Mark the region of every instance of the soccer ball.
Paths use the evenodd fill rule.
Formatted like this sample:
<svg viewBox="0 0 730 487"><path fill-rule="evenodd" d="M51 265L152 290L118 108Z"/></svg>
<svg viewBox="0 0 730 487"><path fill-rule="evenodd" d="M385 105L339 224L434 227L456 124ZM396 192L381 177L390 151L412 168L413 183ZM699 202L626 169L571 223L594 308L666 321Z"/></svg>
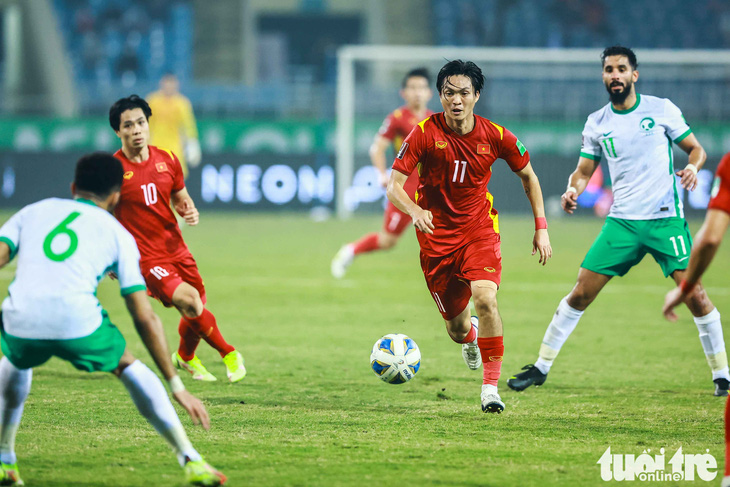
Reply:
<svg viewBox="0 0 730 487"><path fill-rule="evenodd" d="M371 368L380 379L391 384L400 384L408 381L413 378L420 368L421 354L419 349L414 340L403 334L387 334L381 338L374 344L370 358Z"/></svg>

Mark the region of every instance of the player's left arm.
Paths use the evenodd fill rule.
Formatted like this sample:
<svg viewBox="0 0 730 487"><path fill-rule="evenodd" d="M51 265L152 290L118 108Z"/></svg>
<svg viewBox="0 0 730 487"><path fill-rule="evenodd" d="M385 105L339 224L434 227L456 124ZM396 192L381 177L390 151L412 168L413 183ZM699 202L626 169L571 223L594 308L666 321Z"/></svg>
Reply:
<svg viewBox="0 0 730 487"><path fill-rule="evenodd" d="M730 214L722 210L710 208L707 213L704 223L695 238L688 265L687 271L681 284L666 294L662 312L669 321L676 321L678 317L674 311L675 307L684 301L693 290L712 261L727 230L730 225Z"/></svg>
<svg viewBox="0 0 730 487"><path fill-rule="evenodd" d="M520 178L527 197L531 205L536 224L533 245L532 255L539 252L540 256L539 263L545 265L547 261L552 255L552 251L548 234L542 193L539 180L532 167L530 161L522 169L515 172Z"/></svg>
<svg viewBox="0 0 730 487"><path fill-rule="evenodd" d="M199 224L199 213L196 207L186 188L184 187L181 189L172 193L171 197L173 206L176 211L185 221L189 225L193 226Z"/></svg>
<svg viewBox="0 0 730 487"><path fill-rule="evenodd" d="M688 154L688 163L685 168L674 173L681 178L681 185L686 189L692 191L697 187L698 182L697 173L703 166L706 160L707 156L704 149L697 139L692 132L676 144Z"/></svg>

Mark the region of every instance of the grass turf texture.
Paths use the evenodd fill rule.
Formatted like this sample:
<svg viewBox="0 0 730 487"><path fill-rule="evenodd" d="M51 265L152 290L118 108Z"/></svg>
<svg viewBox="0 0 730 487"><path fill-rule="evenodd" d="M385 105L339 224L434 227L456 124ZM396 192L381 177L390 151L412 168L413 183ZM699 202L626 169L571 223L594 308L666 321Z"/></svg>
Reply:
<svg viewBox="0 0 730 487"><path fill-rule="evenodd" d="M214 425L209 433L192 426L187 416L182 419L196 448L229 477L229 485L284 486L337 486L387 484L433 486L593 486L602 484L597 461L609 445L614 453L636 454L667 448L667 461L680 445L686 453L712 453L723 467L722 414L725 400L714 397L711 379L690 313L683 307L679 323L664 322L659 309L670 285L649 255L625 277L613 279L586 313L562 351L544 387L515 394L504 381L535 358L543 333L560 299L571 290L580 262L603 222L594 219L568 218L549 222L554 256L544 269L530 256L533 221L523 216L502 215L503 284L498 296L505 327L505 355L500 390L507 409L501 416L482 414L479 404L481 372L467 370L458 345L450 341L420 272L417 244L411 229L394 250L358 257L342 282L331 279L328 264L340 245L380 226L379 216L315 223L304 216L204 213L199 227L183 230L205 279L210 305L225 337L245 354L248 376L236 386L226 383L224 366L215 352L202 341L198 355L220 382L200 384L183 375L186 386L206 403ZM110 374L84 374L56 358L37 369L16 444L20 469L28 486L115 486L182 485L183 474L166 444L137 413L123 386ZM372 344L385 333L406 333L417 341L424 358L415 380L399 386L382 383L370 370L368 360ZM116 283L105 279L99 287L99 298L125 336L131 351L154 369L126 313ZM714 304L730 319L728 243L724 244L705 280ZM177 346L177 313L156 304L172 350ZM688 483L645 482L641 485L703 485L699 479ZM13 268L2 272L2 286L9 285ZM701 222L692 222L693 234Z"/></svg>

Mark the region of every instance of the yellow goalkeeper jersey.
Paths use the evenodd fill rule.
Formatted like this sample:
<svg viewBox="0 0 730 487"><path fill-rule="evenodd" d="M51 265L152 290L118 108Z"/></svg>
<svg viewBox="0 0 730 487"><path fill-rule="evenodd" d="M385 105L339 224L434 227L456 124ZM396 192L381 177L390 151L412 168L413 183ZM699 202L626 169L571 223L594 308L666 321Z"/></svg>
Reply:
<svg viewBox="0 0 730 487"><path fill-rule="evenodd" d="M186 97L180 94L168 96L158 91L147 96L147 101L152 111L152 116L149 121L151 138L150 144L172 152L179 158L185 177L188 173L187 161L185 159L184 144L187 139L198 139L198 133L191 103Z"/></svg>

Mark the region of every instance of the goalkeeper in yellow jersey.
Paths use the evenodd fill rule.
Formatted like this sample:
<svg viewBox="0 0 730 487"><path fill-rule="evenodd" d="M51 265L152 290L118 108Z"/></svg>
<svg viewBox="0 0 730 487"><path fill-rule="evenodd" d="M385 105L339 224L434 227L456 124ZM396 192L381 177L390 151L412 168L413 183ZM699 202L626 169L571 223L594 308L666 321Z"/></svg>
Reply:
<svg viewBox="0 0 730 487"><path fill-rule="evenodd" d="M155 116L149 120L151 138L150 143L160 148L173 152L179 158L185 178L189 174L188 166L195 167L201 162L201 151L195 119L190 101L179 92L179 82L175 74L166 74L160 81L160 89L147 97L147 101Z"/></svg>

